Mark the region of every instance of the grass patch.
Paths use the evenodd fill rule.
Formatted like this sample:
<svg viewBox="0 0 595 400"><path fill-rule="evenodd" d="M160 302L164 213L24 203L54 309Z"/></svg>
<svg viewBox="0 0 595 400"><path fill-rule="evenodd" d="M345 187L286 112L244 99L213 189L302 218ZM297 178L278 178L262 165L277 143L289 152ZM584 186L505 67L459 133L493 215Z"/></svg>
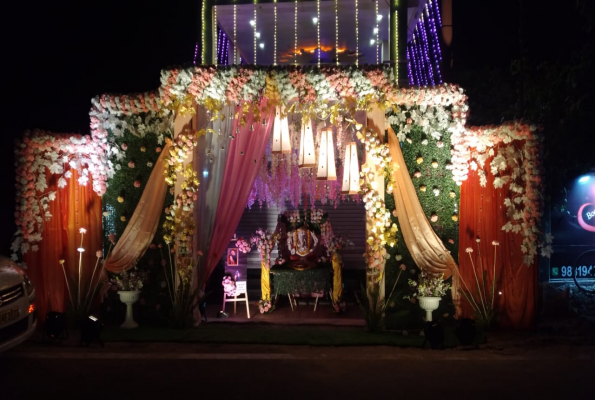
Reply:
<svg viewBox="0 0 595 400"><path fill-rule="evenodd" d="M242 325L224 324L206 324L194 329L174 329L155 327L140 327L136 329L127 330L116 327L106 327L103 332L102 337L105 342L168 342L191 343L234 344L296 345L323 346L376 346L380 345L400 347L421 347L425 338L417 333L405 336L400 333L389 332L369 333L362 328L311 326L292 326L257 324ZM445 347L455 347L459 344L453 331L445 330Z"/></svg>

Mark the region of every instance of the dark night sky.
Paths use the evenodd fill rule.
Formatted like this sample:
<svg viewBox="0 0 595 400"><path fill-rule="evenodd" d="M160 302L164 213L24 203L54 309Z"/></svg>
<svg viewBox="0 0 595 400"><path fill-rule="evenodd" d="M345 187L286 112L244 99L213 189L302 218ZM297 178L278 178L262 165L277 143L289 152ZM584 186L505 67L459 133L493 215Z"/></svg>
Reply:
<svg viewBox="0 0 595 400"><path fill-rule="evenodd" d="M14 209L13 142L26 129L39 128L56 132L90 133L88 113L91 97L105 93L130 93L155 89L159 86L159 71L168 66L191 62L196 38L199 1L170 0L166 1L114 0L67 2L53 2L32 0L0 6L5 20L1 25L4 48L2 86L3 106L2 131L2 202L0 210L0 252L6 254L13 231L12 214ZM482 65L498 65L506 68L518 53L518 1L454 0L454 37L456 66L478 68ZM527 0L526 12L534 13L533 24L526 27L528 40L534 42L535 51L544 57L556 57L569 46L562 31L572 27L572 0L557 2L569 4L543 8L545 1Z"/></svg>

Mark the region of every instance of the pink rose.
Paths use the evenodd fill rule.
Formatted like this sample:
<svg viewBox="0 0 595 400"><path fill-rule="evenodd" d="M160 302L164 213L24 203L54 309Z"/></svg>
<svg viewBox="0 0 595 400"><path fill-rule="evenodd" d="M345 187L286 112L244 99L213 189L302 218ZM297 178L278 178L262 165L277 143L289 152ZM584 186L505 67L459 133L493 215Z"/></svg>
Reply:
<svg viewBox="0 0 595 400"><path fill-rule="evenodd" d="M134 187L136 188L140 188L141 184L142 183L138 180L137 179L134 183Z"/></svg>
<svg viewBox="0 0 595 400"><path fill-rule="evenodd" d="M129 168L135 168L135 163L132 161L131 160L128 164Z"/></svg>
<svg viewBox="0 0 595 400"><path fill-rule="evenodd" d="M128 147L126 143L122 143L121 146L122 150L126 151Z"/></svg>
<svg viewBox="0 0 595 400"><path fill-rule="evenodd" d="M102 252L101 250L97 250L96 253L96 257L98 258L102 258Z"/></svg>
<svg viewBox="0 0 595 400"><path fill-rule="evenodd" d="M162 149L160 148L162 147L157 147L156 150L157 153L160 153Z"/></svg>
<svg viewBox="0 0 595 400"><path fill-rule="evenodd" d="M155 249L157 247L156 244L152 243L150 245L150 249Z"/></svg>

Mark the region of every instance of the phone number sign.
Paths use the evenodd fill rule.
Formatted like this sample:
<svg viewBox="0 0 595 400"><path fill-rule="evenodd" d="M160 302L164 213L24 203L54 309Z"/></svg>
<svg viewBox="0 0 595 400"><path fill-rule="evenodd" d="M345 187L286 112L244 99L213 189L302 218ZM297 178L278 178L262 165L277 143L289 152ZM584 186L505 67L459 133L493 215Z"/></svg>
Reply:
<svg viewBox="0 0 595 400"><path fill-rule="evenodd" d="M586 280L591 279L595 280L595 249L590 249L572 255L568 254L559 254L559 257L552 256L550 267L550 280L557 280L580 279Z"/></svg>

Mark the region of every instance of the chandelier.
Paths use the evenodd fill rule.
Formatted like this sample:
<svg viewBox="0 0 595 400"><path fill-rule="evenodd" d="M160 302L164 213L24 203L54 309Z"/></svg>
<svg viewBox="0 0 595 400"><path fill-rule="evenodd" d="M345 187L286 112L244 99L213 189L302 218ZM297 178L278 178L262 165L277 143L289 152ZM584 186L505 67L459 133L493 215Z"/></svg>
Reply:
<svg viewBox="0 0 595 400"><path fill-rule="evenodd" d="M315 156L314 142L313 137L312 124L310 120L306 122L303 120L302 122L300 146L298 164L298 168L311 168L316 167Z"/></svg>
<svg viewBox="0 0 595 400"><path fill-rule="evenodd" d="M273 134L272 153L291 153L291 149L289 132L287 116L282 116L282 112L281 107L276 107L276 113L274 123Z"/></svg>
<svg viewBox="0 0 595 400"><path fill-rule="evenodd" d="M337 180L335 160L335 156L333 138L333 133L332 128L328 127L322 130L321 135L318 163L317 180L326 180L333 181Z"/></svg>
<svg viewBox="0 0 595 400"><path fill-rule="evenodd" d="M359 177L359 164L357 152L357 147L355 142L351 142L346 145L345 154L344 169L341 194L356 194L360 192Z"/></svg>

